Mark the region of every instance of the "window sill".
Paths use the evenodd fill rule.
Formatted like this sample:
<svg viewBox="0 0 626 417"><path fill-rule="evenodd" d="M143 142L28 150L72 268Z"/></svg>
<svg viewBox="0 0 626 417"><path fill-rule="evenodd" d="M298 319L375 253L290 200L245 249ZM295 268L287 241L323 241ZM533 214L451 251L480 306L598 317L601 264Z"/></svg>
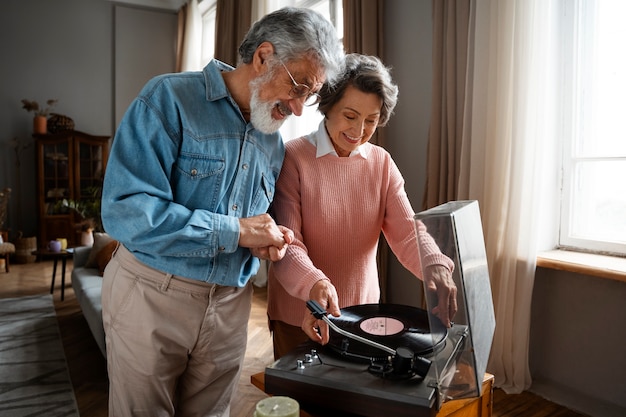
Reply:
<svg viewBox="0 0 626 417"><path fill-rule="evenodd" d="M626 282L626 258L611 256L578 252L563 250L552 250L539 253L537 259L537 266L540 267L566 271Z"/></svg>

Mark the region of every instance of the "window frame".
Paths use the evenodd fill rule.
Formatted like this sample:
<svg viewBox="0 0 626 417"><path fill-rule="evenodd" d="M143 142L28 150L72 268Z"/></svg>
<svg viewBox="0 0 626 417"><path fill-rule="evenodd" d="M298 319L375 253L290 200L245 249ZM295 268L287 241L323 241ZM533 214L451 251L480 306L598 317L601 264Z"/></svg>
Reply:
<svg viewBox="0 0 626 417"><path fill-rule="evenodd" d="M580 196L576 190L582 179L578 175L582 166L594 163L610 163L616 160L626 161L626 155L593 154L581 152L583 136L580 132L583 128L584 110L589 111L591 107L585 101L585 94L591 87L591 81L586 77L590 74L591 52L589 39L584 37L584 25L588 29L594 16L594 0L560 1L560 29L561 45L570 45L561 49L560 78L561 117L562 157L561 163L560 218L558 242L558 248L562 249L622 256L626 255L626 236L623 242L603 240L590 235L577 234L576 218L580 223L583 217L579 214L584 210L579 203Z"/></svg>

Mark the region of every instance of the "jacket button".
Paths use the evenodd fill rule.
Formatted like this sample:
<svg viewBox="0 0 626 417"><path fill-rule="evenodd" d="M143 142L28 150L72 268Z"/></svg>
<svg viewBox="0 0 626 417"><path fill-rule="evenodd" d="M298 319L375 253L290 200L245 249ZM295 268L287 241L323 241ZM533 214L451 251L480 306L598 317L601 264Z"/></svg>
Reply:
<svg viewBox="0 0 626 417"><path fill-rule="evenodd" d="M196 176L198 172L197 169L196 170L195 168L191 170L191 174L192 176Z"/></svg>

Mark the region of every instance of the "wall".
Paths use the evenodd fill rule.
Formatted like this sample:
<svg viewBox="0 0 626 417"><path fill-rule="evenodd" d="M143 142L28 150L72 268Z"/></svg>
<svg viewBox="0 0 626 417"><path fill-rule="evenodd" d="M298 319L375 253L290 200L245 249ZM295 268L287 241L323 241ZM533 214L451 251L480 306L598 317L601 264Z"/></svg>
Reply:
<svg viewBox="0 0 626 417"><path fill-rule="evenodd" d="M126 110L145 82L158 73L173 72L175 67L175 61L177 22L172 13L165 13L161 10L153 10L142 8L125 7L117 6L115 10L115 52L114 65L115 127L119 124Z"/></svg>
<svg viewBox="0 0 626 417"><path fill-rule="evenodd" d="M538 268L535 280L531 318L530 351L530 366L533 382L531 390L558 403L564 404L593 416L614 417L626 415L626 356L624 352L625 337L623 329L626 322L626 283L584 275L542 268Z"/></svg>
<svg viewBox="0 0 626 417"><path fill-rule="evenodd" d="M392 67L392 75L399 88L398 103L386 129L386 148L391 154L405 179L407 193L415 212L420 210L426 179L426 159L430 114L432 71L431 63L432 49L432 9L430 0L396 0L384 2L384 23L385 33L383 58L386 65ZM403 304L414 304L416 300L421 300L421 283L399 263L394 256L390 256L388 269L389 283L387 290L388 301Z"/></svg>
<svg viewBox="0 0 626 417"><path fill-rule="evenodd" d="M113 135L117 123L113 113L119 99L114 92L115 80L130 79L125 90L134 95L148 78L159 73L174 71L176 14L173 10L138 8L103 0L5 0L0 5L0 37L2 44L0 107L0 188L9 187L13 189L8 221L12 240L20 229L26 237L36 235L37 226L35 154L31 135L33 114L21 109L21 99L36 100L41 104L48 99L60 100L52 111L72 117L76 129L96 135ZM136 58L131 65L122 66L123 71L115 72L123 62L116 61L116 52L129 45L134 46ZM8 141L16 137L24 148L20 154L19 181L16 154Z"/></svg>

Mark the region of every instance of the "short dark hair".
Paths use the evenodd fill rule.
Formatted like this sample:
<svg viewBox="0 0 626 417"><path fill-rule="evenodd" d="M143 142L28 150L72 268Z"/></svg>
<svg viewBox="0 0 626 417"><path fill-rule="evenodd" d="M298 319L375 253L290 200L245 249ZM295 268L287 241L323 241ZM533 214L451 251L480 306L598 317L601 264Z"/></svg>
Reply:
<svg viewBox="0 0 626 417"><path fill-rule="evenodd" d="M390 69L385 66L380 59L374 56L354 54L346 54L344 71L334 84L325 83L320 91L321 100L319 104L318 111L325 115L343 96L346 90L349 85L353 86L363 92L376 94L381 98L382 102L381 112L378 126L385 126L390 118L397 103L398 89L397 85L392 81Z"/></svg>

